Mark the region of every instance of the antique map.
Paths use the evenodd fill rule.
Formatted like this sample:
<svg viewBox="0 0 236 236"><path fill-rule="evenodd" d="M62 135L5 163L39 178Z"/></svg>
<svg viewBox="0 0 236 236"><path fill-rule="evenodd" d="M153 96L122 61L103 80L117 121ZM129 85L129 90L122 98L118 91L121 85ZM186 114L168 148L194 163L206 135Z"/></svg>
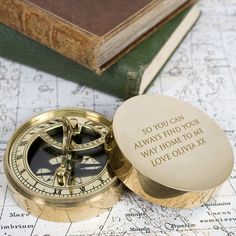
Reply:
<svg viewBox="0 0 236 236"><path fill-rule="evenodd" d="M4 59L0 57L0 236L16 236L20 235L29 236L78 236L97 235L101 236L110 235L114 236L165 235L202 235L224 235L231 236L236 235L236 167L230 177L210 202L197 209L185 210L170 209L151 204L141 199L127 190L123 197L115 206L99 216L86 221L75 223L55 223L42 220L29 215L19 208L9 193L8 185L3 168L3 157L7 142L18 125L38 112L60 107L82 107L99 112L111 118L122 100L83 86ZM190 103L203 110L210 116L216 120L225 131L236 152L236 38L236 0L202 0L197 3L202 11L202 16L147 92L153 94L157 93L173 96Z"/></svg>

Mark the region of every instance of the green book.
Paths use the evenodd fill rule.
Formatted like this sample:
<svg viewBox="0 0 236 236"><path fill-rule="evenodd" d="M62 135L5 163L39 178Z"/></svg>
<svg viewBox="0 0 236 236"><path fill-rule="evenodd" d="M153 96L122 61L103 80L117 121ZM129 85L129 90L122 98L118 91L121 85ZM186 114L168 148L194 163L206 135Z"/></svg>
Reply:
<svg viewBox="0 0 236 236"><path fill-rule="evenodd" d="M161 69L199 17L200 13L196 6L192 6L180 13L168 22L158 29L149 37L123 57L115 64L101 75L98 75L47 47L40 44L28 38L20 33L4 25L0 24L0 56L13 61L23 64L68 80L73 81L122 98L128 98L135 95L143 93L148 86Z"/></svg>

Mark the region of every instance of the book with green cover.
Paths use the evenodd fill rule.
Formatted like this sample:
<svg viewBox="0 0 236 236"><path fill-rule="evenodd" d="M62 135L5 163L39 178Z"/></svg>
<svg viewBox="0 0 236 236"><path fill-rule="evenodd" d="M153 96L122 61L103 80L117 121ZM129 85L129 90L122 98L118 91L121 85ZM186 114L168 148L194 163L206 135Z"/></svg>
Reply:
<svg viewBox="0 0 236 236"><path fill-rule="evenodd" d="M161 69L171 55L192 26L196 21L199 15L199 11L195 6L187 9L180 13L164 25L156 30L151 36L146 39L137 47L132 50L125 56L120 59L117 63L100 75L98 75L91 71L76 63L56 52L30 39L4 25L0 24L0 56L13 61L29 66L56 76L88 86L122 98L127 98L144 92L147 87Z"/></svg>

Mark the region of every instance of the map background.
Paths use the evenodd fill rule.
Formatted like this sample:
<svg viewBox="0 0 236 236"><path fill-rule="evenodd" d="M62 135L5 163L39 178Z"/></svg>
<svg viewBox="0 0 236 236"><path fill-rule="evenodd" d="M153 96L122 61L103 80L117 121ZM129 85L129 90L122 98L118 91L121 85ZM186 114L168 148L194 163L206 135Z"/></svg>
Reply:
<svg viewBox="0 0 236 236"><path fill-rule="evenodd" d="M236 235L236 170L235 167L229 179L222 187L216 196L207 204L199 208L190 210L183 210L169 209L151 204L141 199L127 190L119 203L103 214L90 220L69 224L48 222L28 215L16 205L8 190L7 181L4 174L2 160L7 142L17 126L38 112L60 107L85 107L103 114L111 119L122 100L102 93L84 86L76 84L25 66L0 58L0 235L6 236L24 235L41 236L51 235L63 236L110 235L202 235L224 235L231 236ZM236 148L236 56L236 0L204 0L197 2L203 14L199 21L183 42L157 78L146 93L156 94L155 93L173 96L190 103L203 110L210 116L216 120L225 131L230 140L235 152ZM15 212L18 216L12 216Z"/></svg>

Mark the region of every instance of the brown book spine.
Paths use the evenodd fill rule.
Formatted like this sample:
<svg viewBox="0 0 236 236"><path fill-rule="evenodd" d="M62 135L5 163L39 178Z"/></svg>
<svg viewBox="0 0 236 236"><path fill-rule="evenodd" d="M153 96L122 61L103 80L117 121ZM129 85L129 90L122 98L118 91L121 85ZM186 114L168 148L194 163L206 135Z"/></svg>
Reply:
<svg viewBox="0 0 236 236"><path fill-rule="evenodd" d="M78 27L63 20L58 17L31 4L26 1L20 0L0 0L0 22L16 30L50 48L86 67L95 71L94 61L96 49L99 45L100 38L82 30Z"/></svg>

